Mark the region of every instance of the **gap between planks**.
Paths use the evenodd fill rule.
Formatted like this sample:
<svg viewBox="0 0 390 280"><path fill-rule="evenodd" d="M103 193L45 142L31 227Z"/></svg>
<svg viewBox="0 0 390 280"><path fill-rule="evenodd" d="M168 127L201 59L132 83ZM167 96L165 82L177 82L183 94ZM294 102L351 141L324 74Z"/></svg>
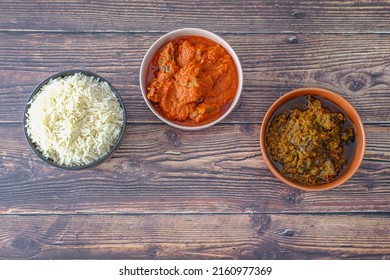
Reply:
<svg viewBox="0 0 390 280"><path fill-rule="evenodd" d="M252 215L275 215L298 216L365 216L369 217L376 216L390 216L390 212L374 212L376 211L368 212L364 212L360 211L356 212L275 212L244 212L240 213L218 212L204 212L200 213L196 212L149 212L145 213L137 212L132 213L118 212L77 212L75 213L67 213L49 212L41 213L37 212L23 213L24 212L18 213L0 213L0 217L5 216L9 217L10 216L229 216Z"/></svg>
<svg viewBox="0 0 390 280"><path fill-rule="evenodd" d="M162 35L171 31L173 31L173 29L162 31L153 30L145 31L132 31L110 30L61 30L39 29L0 29L0 33L39 33L62 34L117 34L140 35ZM327 35L390 35L390 31L348 31L332 32L310 31L307 32L303 31L277 31L279 32L263 31L242 32L238 31L237 32L231 31L218 31L220 32L213 32L217 34L228 35L271 35L298 34L302 35L307 34L312 34L316 35L320 34Z"/></svg>

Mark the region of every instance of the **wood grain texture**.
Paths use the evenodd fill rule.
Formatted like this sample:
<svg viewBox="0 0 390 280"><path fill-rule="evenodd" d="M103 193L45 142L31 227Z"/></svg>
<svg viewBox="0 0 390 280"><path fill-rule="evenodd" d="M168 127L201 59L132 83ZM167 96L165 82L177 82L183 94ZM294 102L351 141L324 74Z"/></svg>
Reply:
<svg viewBox="0 0 390 280"><path fill-rule="evenodd" d="M87 0L65 1L60 0L52 1L8 1L0 2L1 17L0 22L0 29L24 30L22 29L49 31L53 30L86 32L107 31L133 32L166 31L184 27L198 27L220 32L262 33L267 32L336 33L363 32L389 32L390 3L383 1L376 1L366 0L360 1L310 0L262 1L251 0L245 1L224 0L168 1L93 1Z"/></svg>
<svg viewBox="0 0 390 280"><path fill-rule="evenodd" d="M0 1L0 259L390 259L390 253L390 92L390 2L375 0L343 1L327 0L247 1L198 0L189 2L176 0L98 1L87 0L17 1ZM357 173L344 185L326 192L301 192L282 184L267 170L259 149L259 130L264 115L276 98L293 89L310 86L327 88L339 93L355 107L365 123L367 147L363 163ZM161 123L146 106L139 88L139 70L142 59L148 48L164 33L181 27L200 27L219 34L234 48L242 63L244 74L243 94L237 107L221 124L202 131L186 132L174 129ZM53 73L71 69L82 69L95 72L112 82L124 99L128 116L128 126L122 145L112 158L98 167L75 172L61 170L47 165L31 151L23 135L22 120L25 103L36 86Z"/></svg>
<svg viewBox="0 0 390 280"><path fill-rule="evenodd" d="M384 215L301 215L265 214L211 215L41 215L34 216L0 215L0 259L160 259L388 259L390 255L390 215Z"/></svg>
<svg viewBox="0 0 390 280"><path fill-rule="evenodd" d="M288 42L289 35L271 34L258 35L249 34L244 36L232 35L224 36L236 51L242 63L244 74L244 84L242 96L237 106L230 116L223 121L227 123L260 123L267 110L278 97L291 90L301 87L323 87L337 92L346 98L357 110L364 122L389 122L389 113L390 95L388 89L390 85L390 36L374 35L337 35L305 34L299 35L300 41L297 45ZM123 97L128 113L129 123L160 122L146 106L139 89L139 70L143 56L149 47L159 36L138 34L130 36L126 34L85 34L0 32L0 103L0 122L21 122L26 102L33 90L44 80L56 72L72 69L83 69L96 72L111 81Z"/></svg>
<svg viewBox="0 0 390 280"><path fill-rule="evenodd" d="M95 168L78 171L64 171L47 165L31 151L24 137L22 126L16 125L0 125L0 134L3 138L0 152L0 213L100 213L214 213L299 212L303 213L312 212L390 212L390 191L388 187L390 183L390 126L366 125L367 138L367 150L365 159L357 174L342 186L331 191L310 193L294 190L279 182L267 169L259 149L259 136L260 125L219 125L204 131L188 132L173 129L165 125L129 125L123 141L118 151L110 160Z"/></svg>

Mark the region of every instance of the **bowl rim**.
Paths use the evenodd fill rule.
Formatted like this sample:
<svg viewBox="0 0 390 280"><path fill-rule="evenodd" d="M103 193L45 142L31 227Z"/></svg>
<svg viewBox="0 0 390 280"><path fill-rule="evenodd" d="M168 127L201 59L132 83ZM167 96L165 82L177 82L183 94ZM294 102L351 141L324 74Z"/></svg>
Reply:
<svg viewBox="0 0 390 280"><path fill-rule="evenodd" d="M55 167L67 170L79 170L100 165L102 163L110 158L115 152L118 148L124 136L126 130L127 118L126 108L123 100L121 96L114 86L106 79L95 73L86 70L76 69L70 70L64 70L52 75L46 79L37 86L29 97L26 104L23 117L23 126L25 137L30 147L34 152L37 156L47 163ZM27 131L26 122L26 115L31 105L31 101L40 91L42 87L52 80L57 78L69 76L76 74L79 73L96 78L103 82L107 83L118 99L121 106L123 110L123 124L119 135L117 140L114 145L109 152L97 160L88 164L79 166L67 166L61 165L43 156L39 151L28 135Z"/></svg>
<svg viewBox="0 0 390 280"><path fill-rule="evenodd" d="M260 147L263 158L268 168L277 179L290 186L301 190L310 191L323 191L332 189L344 183L354 175L360 166L365 154L366 142L366 137L363 123L359 115L353 106L345 99L340 95L332 91L326 89L314 87L308 87L306 88L298 88L287 93L278 98L271 106L268 110L263 119L260 131ZM355 129L355 136L357 143L355 152L351 162L344 174L332 181L324 184L311 186L298 183L290 180L280 173L278 169L273 164L269 156L265 146L265 138L269 122L277 109L286 102L295 98L306 95L320 96L337 105L342 111L342 113L347 115L350 119Z"/></svg>
<svg viewBox="0 0 390 280"><path fill-rule="evenodd" d="M216 34L207 30L198 28L181 28L168 32L156 40L149 48L145 54L142 61L139 74L139 82L142 95L144 100L149 108L160 120L173 127L183 130L191 131L204 129L212 126L220 122L229 115L236 106L242 93L243 81L243 72L241 63L235 51L223 38ZM237 70L238 78L238 84L236 93L234 98L228 109L219 117L211 122L203 125L191 126L182 125L169 120L157 111L151 101L147 97L147 92L145 80L146 78L146 71L151 60L157 51L165 44L174 39L183 36L200 36L211 40L219 44L227 51L234 61Z"/></svg>

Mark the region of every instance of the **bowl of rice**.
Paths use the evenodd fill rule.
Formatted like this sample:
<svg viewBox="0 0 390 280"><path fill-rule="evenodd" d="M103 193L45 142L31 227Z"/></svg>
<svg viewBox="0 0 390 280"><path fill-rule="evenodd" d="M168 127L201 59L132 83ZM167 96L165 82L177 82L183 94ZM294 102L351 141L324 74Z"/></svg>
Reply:
<svg viewBox="0 0 390 280"><path fill-rule="evenodd" d="M98 165L110 158L117 149L124 135L126 127L126 113L123 101L116 89L105 79L91 72L80 70L71 70L58 73L48 78L39 85L31 95L27 103L24 114L24 130L26 138L33 151L44 161L56 167L71 170L77 170Z"/></svg>

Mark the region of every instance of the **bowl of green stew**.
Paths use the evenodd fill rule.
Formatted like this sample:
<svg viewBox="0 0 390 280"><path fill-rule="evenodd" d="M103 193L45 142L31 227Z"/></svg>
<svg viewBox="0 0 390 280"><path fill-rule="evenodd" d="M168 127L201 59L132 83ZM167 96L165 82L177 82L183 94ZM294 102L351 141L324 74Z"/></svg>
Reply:
<svg viewBox="0 0 390 280"><path fill-rule="evenodd" d="M308 191L319 191L328 190L343 184L353 176L358 169L364 157L366 139L363 124L357 112L349 102L340 95L331 91L319 88L300 88L292 91L282 96L270 107L263 120L260 135L260 146L264 160L269 170L281 181L289 186Z"/></svg>

